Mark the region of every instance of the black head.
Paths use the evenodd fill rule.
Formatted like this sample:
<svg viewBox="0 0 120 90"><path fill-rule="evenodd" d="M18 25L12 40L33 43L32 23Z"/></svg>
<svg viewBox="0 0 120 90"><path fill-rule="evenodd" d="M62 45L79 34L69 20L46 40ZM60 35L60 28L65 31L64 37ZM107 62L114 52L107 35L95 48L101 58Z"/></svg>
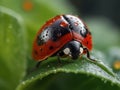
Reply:
<svg viewBox="0 0 120 90"><path fill-rule="evenodd" d="M82 44L77 41L73 41L75 40L71 41L64 46L62 50L64 54L69 56L73 59L77 59L83 52L83 49Z"/></svg>

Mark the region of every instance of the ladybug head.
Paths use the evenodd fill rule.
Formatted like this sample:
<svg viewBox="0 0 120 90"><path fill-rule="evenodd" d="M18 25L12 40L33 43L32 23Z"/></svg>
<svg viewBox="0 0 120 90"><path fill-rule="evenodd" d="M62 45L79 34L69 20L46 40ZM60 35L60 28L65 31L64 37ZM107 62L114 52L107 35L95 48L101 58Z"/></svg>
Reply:
<svg viewBox="0 0 120 90"><path fill-rule="evenodd" d="M73 40L69 42L61 49L63 50L59 50L63 52L60 54L64 55L69 56L73 59L77 59L82 53L83 55L83 48L81 43L77 41Z"/></svg>

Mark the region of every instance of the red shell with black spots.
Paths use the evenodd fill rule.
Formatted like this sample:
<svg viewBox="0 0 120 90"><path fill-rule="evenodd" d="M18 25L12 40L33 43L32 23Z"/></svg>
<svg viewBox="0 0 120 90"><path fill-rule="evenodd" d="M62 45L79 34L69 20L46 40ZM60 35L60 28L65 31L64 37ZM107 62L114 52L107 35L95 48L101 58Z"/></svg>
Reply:
<svg viewBox="0 0 120 90"><path fill-rule="evenodd" d="M44 60L49 57L56 53L58 51L66 44L72 40L74 39L75 40L81 43L85 47L89 50L93 49L92 48L92 37L90 32L85 24L79 17L71 15L59 15L47 21L41 28L38 32L33 43L32 55L34 59L40 61Z"/></svg>

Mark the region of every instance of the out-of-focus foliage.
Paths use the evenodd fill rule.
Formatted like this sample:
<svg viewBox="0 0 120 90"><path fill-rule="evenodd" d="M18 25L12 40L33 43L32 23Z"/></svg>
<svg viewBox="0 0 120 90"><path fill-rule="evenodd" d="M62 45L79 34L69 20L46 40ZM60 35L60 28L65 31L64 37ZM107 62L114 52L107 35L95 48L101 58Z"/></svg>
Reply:
<svg viewBox="0 0 120 90"><path fill-rule="evenodd" d="M0 6L0 89L3 90L11 90L15 89L18 84L25 74L26 60L26 43L25 41L26 35L22 19L20 16L11 10Z"/></svg>
<svg viewBox="0 0 120 90"><path fill-rule="evenodd" d="M112 89L119 90L120 88L119 71L114 65L115 61L120 59L119 48L120 43L119 34L116 29L109 21L104 18L97 18L90 17L85 20L92 33L93 39L93 48L92 57L98 60L94 63L87 61L87 58L79 58L78 60L74 61L66 59L62 59L62 65L58 65L57 59L56 57L50 58L47 60L42 62L40 68L36 71L30 74L25 76L26 70L32 68L35 64L36 62L32 60L31 55L32 44L34 37L36 33L40 28L41 25L45 23L48 19L59 14L77 14L70 3L68 1L64 0L50 0L52 1L44 0L17 0L19 1L13 0L1 0L0 3L0 59L0 90L14 90L15 88L18 90L46 90L46 89L50 90L54 89L61 90L77 90L84 89L89 90L87 89L96 90L107 90L105 89L114 90Z"/></svg>

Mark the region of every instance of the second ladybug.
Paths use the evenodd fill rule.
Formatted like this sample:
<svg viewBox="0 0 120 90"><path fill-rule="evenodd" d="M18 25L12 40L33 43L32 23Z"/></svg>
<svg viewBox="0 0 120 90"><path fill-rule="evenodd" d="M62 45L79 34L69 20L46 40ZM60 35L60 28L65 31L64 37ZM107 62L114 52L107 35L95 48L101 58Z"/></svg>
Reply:
<svg viewBox="0 0 120 90"><path fill-rule="evenodd" d="M86 25L81 19L76 16L70 15L59 15L47 21L41 28L38 32L35 38L33 45L32 55L35 60L40 61L45 60L49 57L57 55L58 57L59 58L64 56L65 57L69 56L70 57L73 59L76 59L83 54L86 54L89 59L92 60L94 60L90 58L89 52L92 48L92 38L91 33L88 29Z"/></svg>

